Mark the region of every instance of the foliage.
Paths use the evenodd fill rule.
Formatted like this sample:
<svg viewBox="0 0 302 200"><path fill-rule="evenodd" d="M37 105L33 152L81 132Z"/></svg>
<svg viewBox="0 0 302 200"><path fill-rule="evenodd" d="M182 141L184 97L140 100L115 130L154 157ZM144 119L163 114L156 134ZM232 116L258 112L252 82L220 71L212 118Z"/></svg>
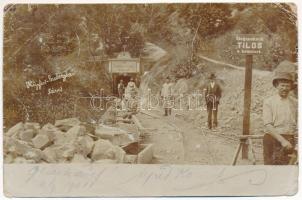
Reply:
<svg viewBox="0 0 302 200"><path fill-rule="evenodd" d="M32 119L40 119L45 122L59 118L71 116L72 112L63 114L58 111L47 112L49 108L66 99L66 106L74 104L74 98L69 98L77 95L93 93L95 89L104 88L106 93L110 95L110 78L105 69L103 63L97 60L115 56L120 51L129 51L132 57L140 57L145 42L151 42L160 46L169 52L176 59L172 72L176 78L191 78L196 71L199 61L197 55L203 47L216 40L220 41L221 49L215 46L215 51L211 55L223 54L219 58L228 61L235 57L224 52L227 41L218 39L236 31L244 33L263 33L272 38L270 45L271 52L266 55L273 54L275 58L267 61L276 64L283 59L294 57L297 43L297 31L294 18L287 4L209 4L119 4L75 5L68 4L38 5L27 4L9 5L5 6L4 25L3 66L4 78L4 111L5 121L15 123L19 120L25 120L28 113L32 113ZM64 84L64 93L50 97L44 93L29 91L25 86L25 82L32 79L38 80L65 70L71 68L78 72L77 76ZM45 119L38 115L38 110L43 111Z"/></svg>

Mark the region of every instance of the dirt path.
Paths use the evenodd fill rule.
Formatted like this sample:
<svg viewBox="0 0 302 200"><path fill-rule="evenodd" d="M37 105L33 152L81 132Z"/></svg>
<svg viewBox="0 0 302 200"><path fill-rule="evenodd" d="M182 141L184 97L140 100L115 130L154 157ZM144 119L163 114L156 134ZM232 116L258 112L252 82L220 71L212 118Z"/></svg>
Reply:
<svg viewBox="0 0 302 200"><path fill-rule="evenodd" d="M159 117L154 118L143 114L139 114L139 119L144 127L157 129L149 133L144 142L154 144L154 152L155 156L154 163L185 164L223 165L231 165L239 140L237 137L241 133L241 121L238 121L240 125L236 124L236 130L232 127L227 127L228 123L237 123L237 119L238 115L234 114L229 119L222 119L220 124L222 127L215 132L208 130L206 126L198 128L196 126L196 120L186 113L179 113L178 117L173 116L165 117L164 118L162 110L154 110L151 112ZM240 73L232 73L232 78L236 78L235 76L244 77L245 68L209 58L202 55L198 55L200 58L222 66L234 69ZM273 72L256 69L253 69L253 74L257 76L258 79L269 75ZM229 102L234 108L236 105L231 104L235 101L241 103L235 99L241 95L240 91L237 93L230 93L238 96L225 101L226 106ZM251 164L251 161L238 159L238 164ZM262 157L262 148L258 151L256 157ZM201 120L200 127L204 124L206 116ZM231 107L226 110L222 110L221 112L230 112ZM230 82L230 85L234 85L237 83ZM237 113L241 113L242 111L238 109Z"/></svg>
<svg viewBox="0 0 302 200"><path fill-rule="evenodd" d="M172 124L164 120L163 117L157 118L153 118L142 114L138 114L137 116L144 127L154 129L146 134L144 139L144 143L150 143L154 144L154 156L153 163L182 164L184 159L184 155L183 140L181 132Z"/></svg>
<svg viewBox="0 0 302 200"><path fill-rule="evenodd" d="M219 137L219 131L214 133L214 132L208 130L195 128L189 123L176 117L170 116L166 117L159 111L152 111L152 113L158 115L157 119L143 114L139 114L138 117L144 127L155 129L145 138L144 142L154 144L154 159L153 163L185 164L221 165L230 165L238 142Z"/></svg>

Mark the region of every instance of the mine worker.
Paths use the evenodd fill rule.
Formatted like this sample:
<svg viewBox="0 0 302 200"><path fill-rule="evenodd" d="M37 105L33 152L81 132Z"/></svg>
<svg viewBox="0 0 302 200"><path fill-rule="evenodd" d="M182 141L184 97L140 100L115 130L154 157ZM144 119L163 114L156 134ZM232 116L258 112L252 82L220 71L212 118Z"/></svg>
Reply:
<svg viewBox="0 0 302 200"><path fill-rule="evenodd" d="M170 78L169 83L171 89L169 90L171 90L170 101L170 106L168 110L168 114L171 115L172 111L172 107L174 106L174 102L176 97L176 93L177 91L175 87L176 83L175 84L175 80L174 78Z"/></svg>
<svg viewBox="0 0 302 200"><path fill-rule="evenodd" d="M134 81L133 77L131 77L129 82L128 83L127 87L136 88L136 85Z"/></svg>
<svg viewBox="0 0 302 200"><path fill-rule="evenodd" d="M122 79L121 79L118 85L118 96L121 100L122 99L125 91L125 86Z"/></svg>
<svg viewBox="0 0 302 200"><path fill-rule="evenodd" d="M139 87L140 83L140 81L141 81L139 76L135 78L135 82L137 87Z"/></svg>
<svg viewBox="0 0 302 200"><path fill-rule="evenodd" d="M139 105L138 103L138 99L137 94L132 92L129 97L126 103L126 112L123 116L124 120L126 118L131 119L132 115L136 114L139 108L138 105Z"/></svg>
<svg viewBox="0 0 302 200"><path fill-rule="evenodd" d="M277 93L274 95L264 100L263 107L263 114L264 130L265 134L263 140L263 145L264 165L284 165L289 164L290 159L289 155L293 153L295 148L297 132L297 100L293 96L289 95L290 92L293 88L293 78L291 74L286 72L276 72L272 82L274 87L277 88Z"/></svg>
<svg viewBox="0 0 302 200"><path fill-rule="evenodd" d="M131 78L127 85L125 92L125 98L126 100L131 98L131 96L136 95L137 95L137 90L135 82L134 84L134 80L135 79Z"/></svg>
<svg viewBox="0 0 302 200"><path fill-rule="evenodd" d="M212 74L208 77L209 81L206 85L205 90L204 88L205 94L205 99L207 108L208 116L208 128L210 129L214 128L213 129L217 128L218 124L217 118L218 112L218 107L220 100L222 91L220 86L217 82L216 80L216 76L214 73L210 73Z"/></svg>
<svg viewBox="0 0 302 200"><path fill-rule="evenodd" d="M170 79L168 76L165 80L165 82L162 87L161 92L161 96L163 100L163 106L165 114L163 115L166 116L171 115L171 112L172 108L171 103L172 89Z"/></svg>

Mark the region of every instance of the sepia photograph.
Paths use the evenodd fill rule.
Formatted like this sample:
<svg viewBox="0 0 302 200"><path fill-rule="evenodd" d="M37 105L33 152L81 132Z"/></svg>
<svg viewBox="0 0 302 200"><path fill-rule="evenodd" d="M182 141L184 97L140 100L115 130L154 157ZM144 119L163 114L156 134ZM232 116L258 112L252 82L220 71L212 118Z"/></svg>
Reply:
<svg viewBox="0 0 302 200"><path fill-rule="evenodd" d="M295 6L290 4L198 4L68 5L61 4L49 5L9 5L5 6L4 25L4 63L3 67L4 95L4 163L66 163L87 162L91 163L204 164L216 165L229 164L295 164L297 155L295 151L297 132L297 33Z"/></svg>
<svg viewBox="0 0 302 200"><path fill-rule="evenodd" d="M7 4L3 7L3 160L6 167L28 166L58 164L75 165L88 164L93 168L96 164L107 165L134 166L142 164L149 166L165 165L212 166L272 166L286 165L298 168L298 37L297 6L293 3L168 3L100 4Z"/></svg>

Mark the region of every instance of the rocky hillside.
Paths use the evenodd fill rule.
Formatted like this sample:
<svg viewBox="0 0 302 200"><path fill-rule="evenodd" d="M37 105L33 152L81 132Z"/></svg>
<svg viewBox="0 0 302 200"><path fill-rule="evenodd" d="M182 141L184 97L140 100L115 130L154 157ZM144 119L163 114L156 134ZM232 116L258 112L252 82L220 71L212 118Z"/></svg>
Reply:
<svg viewBox="0 0 302 200"><path fill-rule="evenodd" d="M174 90L176 97L176 102L179 102L179 94L183 94L185 96L191 95L190 105L193 105L191 111L188 106L189 100L184 98L183 103L184 112L176 111L177 115L198 127L207 127L207 113L205 110L201 111L194 111L194 106L196 106L196 99L194 99L194 93L203 94L204 86L208 79L209 74L214 72L217 76L218 81L223 90L221 101L219 108L219 120L220 126L224 133L234 135L242 133L243 104L244 96L244 86L245 72L243 67L236 66L221 62L212 62L204 59L200 59L198 64L199 68L191 78L183 78L176 80L170 72L175 65L173 65L173 58L171 55L167 55L158 61L147 75L146 74L141 85L141 91L146 91L149 87L151 90L153 95L158 96L162 84L167 76L174 78ZM262 120L262 104L264 99L274 94L275 90L272 84L273 72L270 71L253 69L252 86L251 123L251 132L254 134L261 134L263 129ZM204 101L203 97L199 99L201 107L205 108ZM297 69L275 69L278 70L296 72Z"/></svg>
<svg viewBox="0 0 302 200"><path fill-rule="evenodd" d="M231 53L232 36L237 33L248 33L265 34L268 38L267 50L263 56L255 58L255 68L274 67L281 61L287 59L296 62L297 29L296 24L296 15L294 7L287 4L158 4L112 5L108 4L96 5L24 5L7 5L5 9L4 22L4 58L3 63L4 125L8 128L21 121L34 121L43 124L52 123L56 120L76 116L83 120L97 120L102 113L95 113L87 109L89 103L77 102L77 97L85 96L98 95L102 87L106 95L110 95L111 80L105 69L104 60L115 57L120 51L126 50L134 57L140 57L149 72L143 78L142 90L149 87L157 93L164 77L171 75L179 80L194 80L188 87L197 87L200 81L195 81L201 77L205 76L211 67L207 67L207 63L198 58L199 54L221 61L242 66L245 60ZM70 72L72 75L66 79L57 78ZM37 83L44 84L39 90L34 87ZM76 103L78 110L73 109ZM50 79L55 80L45 82Z"/></svg>

